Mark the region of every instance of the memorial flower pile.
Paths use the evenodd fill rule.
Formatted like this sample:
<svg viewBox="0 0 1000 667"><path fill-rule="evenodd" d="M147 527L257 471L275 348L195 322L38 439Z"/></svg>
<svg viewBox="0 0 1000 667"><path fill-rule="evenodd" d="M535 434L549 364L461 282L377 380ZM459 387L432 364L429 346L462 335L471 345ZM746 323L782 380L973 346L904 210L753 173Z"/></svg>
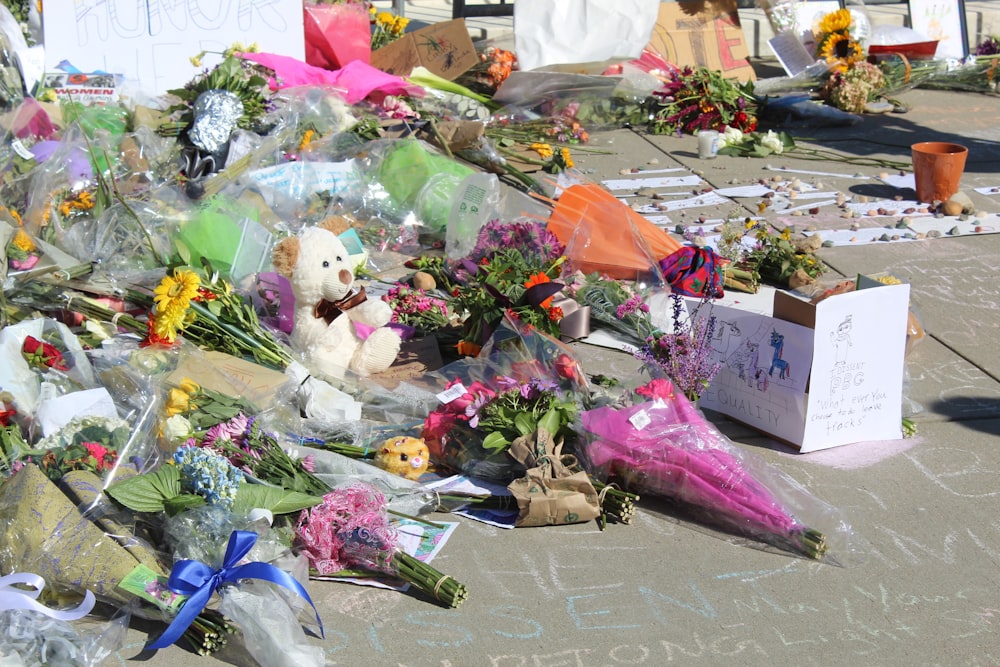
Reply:
<svg viewBox="0 0 1000 667"><path fill-rule="evenodd" d="M722 130L724 155L823 155L776 131L759 132L754 84L728 81L721 73L690 65L657 72L651 98L575 99L571 90L496 114L492 96L518 68L515 52L489 47L477 67L453 83L419 72L403 80L355 60L330 69L257 53L254 46L232 45L216 66L196 73L152 108L62 101L52 118L37 100L6 104L3 131L10 149L0 157L3 288L0 341L0 571L33 570L62 595L96 598L109 610L167 625L148 647L156 651L176 642L205 655L240 637L259 664L326 664L303 634L296 606L312 605L307 589L345 578L407 583L422 597L453 609L470 595L463 584L411 553L402 525L429 523L421 515L453 507L454 499L372 463L386 442L416 443L433 476L471 476L520 488L529 499L466 498L469 505L516 504L522 525L631 522L640 493L660 495L698 508L705 522L818 559L837 546L837 532L816 527L808 497L739 452L692 407L719 369L710 352L716 320L683 315L681 296L664 294L662 257L624 271L633 281L577 271L586 230L562 242L544 216L575 183L585 179L573 164L597 128L631 124L661 135ZM324 357L296 337L305 323L361 346L407 327L455 343L456 362L411 357L384 373L328 375ZM594 389L575 350L592 322L612 329L636 349L653 381L617 397ZM355 224L339 235L344 248L315 264L325 275L320 296L290 285L290 271L276 272L275 245L327 220L349 215ZM758 243L739 258L763 279L782 281L797 269L818 276L822 263L799 254L782 232L742 229ZM362 14L363 54L401 37L407 19L351 2ZM610 194L580 203L611 227L636 223ZM853 58L841 15L827 22L823 50ZM442 126L469 121L474 141L453 151ZM7 611L0 634L25 627L25 616ZM288 265L309 257L312 247L287 245ZM495 173L515 190L476 189ZM655 315L665 302L675 310L669 331ZM681 244L659 228L658 251ZM428 272L436 284L419 283L402 269ZM839 75L847 83L866 70L856 64ZM65 655L85 650L66 635ZM574 495L575 509L547 501ZM624 255L645 242L629 235ZM863 95L843 87L844 105Z"/></svg>

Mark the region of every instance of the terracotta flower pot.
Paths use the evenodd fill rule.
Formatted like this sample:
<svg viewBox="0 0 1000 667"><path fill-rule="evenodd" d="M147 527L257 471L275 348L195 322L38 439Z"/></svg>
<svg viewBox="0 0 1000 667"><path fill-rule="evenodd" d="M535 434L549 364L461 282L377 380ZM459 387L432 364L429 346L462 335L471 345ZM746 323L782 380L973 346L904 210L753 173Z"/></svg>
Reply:
<svg viewBox="0 0 1000 667"><path fill-rule="evenodd" d="M958 192L968 153L968 148L958 144L943 142L920 142L911 146L917 198L920 202L946 201Z"/></svg>

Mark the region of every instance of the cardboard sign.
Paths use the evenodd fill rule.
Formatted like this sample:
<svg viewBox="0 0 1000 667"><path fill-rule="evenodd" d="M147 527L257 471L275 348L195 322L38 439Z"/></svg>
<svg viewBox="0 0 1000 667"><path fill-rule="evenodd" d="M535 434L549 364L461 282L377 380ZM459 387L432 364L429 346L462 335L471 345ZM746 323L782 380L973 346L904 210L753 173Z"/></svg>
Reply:
<svg viewBox="0 0 1000 667"><path fill-rule="evenodd" d="M62 7L45 12L44 21L45 64L48 71L55 71L64 60L80 71L118 73L137 81L143 90L156 94L182 86L200 72L188 59L204 50L220 53L236 42L256 42L260 50L304 59L304 33L301 0L188 0L184 2L170 2L166 0L75 0ZM209 55L202 64L210 68L222 58Z"/></svg>
<svg viewBox="0 0 1000 667"><path fill-rule="evenodd" d="M660 3L659 16L648 47L658 53L669 62L678 66L695 65L722 72L726 77L742 81L755 80L755 73L749 61L749 55L740 23L735 0L726 0L714 3L692 2L664 2Z"/></svg>
<svg viewBox="0 0 1000 667"><path fill-rule="evenodd" d="M718 305L711 309L717 320L712 346L714 357L724 366L700 400L701 406L727 415L777 439L795 445L802 453L863 441L891 440L901 438L902 388L909 296L909 285L885 285L869 281L876 286L830 297L814 305L781 291L775 292L774 317Z"/></svg>
<svg viewBox="0 0 1000 667"><path fill-rule="evenodd" d="M464 19L455 19L431 25L403 36L387 45L372 52L370 64L381 70L402 77L408 76L415 67L422 66L435 74L449 80L454 79L479 62L474 45L469 35Z"/></svg>

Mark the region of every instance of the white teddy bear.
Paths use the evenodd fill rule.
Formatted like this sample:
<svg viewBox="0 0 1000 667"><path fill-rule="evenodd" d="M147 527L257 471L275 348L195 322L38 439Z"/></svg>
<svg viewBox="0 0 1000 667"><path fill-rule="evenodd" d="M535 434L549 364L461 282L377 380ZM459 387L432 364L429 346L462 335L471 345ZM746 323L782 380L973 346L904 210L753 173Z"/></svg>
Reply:
<svg viewBox="0 0 1000 667"><path fill-rule="evenodd" d="M400 349L401 340L396 332L384 326L390 321L392 313L390 306L379 298L368 299L363 288L354 288L355 277L349 253L338 235L349 228L349 223L340 217L331 217L315 226L304 229L298 236L283 238L274 248L272 259L275 270L289 280L295 298L294 327L291 336L291 345L303 354L305 366L317 377L329 380L342 380L347 370L365 376L383 371L394 362Z"/></svg>

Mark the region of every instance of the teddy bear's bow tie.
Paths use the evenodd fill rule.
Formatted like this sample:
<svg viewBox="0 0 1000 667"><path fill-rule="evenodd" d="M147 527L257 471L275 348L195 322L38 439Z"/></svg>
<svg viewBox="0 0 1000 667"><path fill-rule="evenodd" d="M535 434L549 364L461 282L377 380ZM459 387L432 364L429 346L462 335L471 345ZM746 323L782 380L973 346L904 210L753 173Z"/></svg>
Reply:
<svg viewBox="0 0 1000 667"><path fill-rule="evenodd" d="M314 307L314 317L323 319L328 325L332 322L345 311L358 305L366 301L366 295L364 287L360 287L356 292L350 293L340 300L334 301L323 299Z"/></svg>

